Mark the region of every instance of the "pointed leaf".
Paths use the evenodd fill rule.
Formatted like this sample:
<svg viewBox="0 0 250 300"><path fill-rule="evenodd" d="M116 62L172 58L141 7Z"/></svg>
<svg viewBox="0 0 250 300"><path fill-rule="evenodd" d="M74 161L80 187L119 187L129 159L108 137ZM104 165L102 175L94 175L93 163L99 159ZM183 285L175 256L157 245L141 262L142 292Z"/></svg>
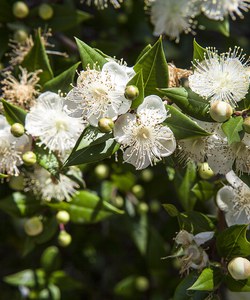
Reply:
<svg viewBox="0 0 250 300"><path fill-rule="evenodd" d="M207 53L207 50L201 46L197 43L196 39L194 39L193 42L193 58L194 62L196 60L203 61L206 53Z"/></svg>
<svg viewBox="0 0 250 300"><path fill-rule="evenodd" d="M205 201L211 199L211 197L215 195L216 191L214 184L204 180L201 180L194 185L191 190L200 201Z"/></svg>
<svg viewBox="0 0 250 300"><path fill-rule="evenodd" d="M3 105L5 113L5 116L9 124L11 125L15 123L19 123L23 125L25 124L25 120L27 112L20 108L16 106L9 103L3 99L1 99L1 101Z"/></svg>
<svg viewBox="0 0 250 300"><path fill-rule="evenodd" d="M171 217L175 217L179 215L179 212L177 208L172 204L162 204L163 207L166 211Z"/></svg>
<svg viewBox="0 0 250 300"><path fill-rule="evenodd" d="M238 117L233 117L228 120L227 122L223 123L221 127L226 136L227 136L228 142L229 145L235 142L239 142L241 141L241 137L240 134L243 130L243 118L240 116L236 116Z"/></svg>
<svg viewBox="0 0 250 300"><path fill-rule="evenodd" d="M33 288L37 286L43 286L45 283L45 274L43 270L39 269L35 270L27 269L17 273L9 275L4 277L4 282L16 286L24 286L28 287Z"/></svg>
<svg viewBox="0 0 250 300"><path fill-rule="evenodd" d="M198 278L192 286L188 288L188 290L192 290L209 291L213 291L218 288L222 281L222 275L219 269L211 268L205 268L202 272Z"/></svg>
<svg viewBox="0 0 250 300"><path fill-rule="evenodd" d="M142 71L139 71L127 84L127 86L132 85L136 86L138 88L139 92L139 96L135 99L132 102L131 109L135 109L143 102L144 98L144 93L143 78Z"/></svg>

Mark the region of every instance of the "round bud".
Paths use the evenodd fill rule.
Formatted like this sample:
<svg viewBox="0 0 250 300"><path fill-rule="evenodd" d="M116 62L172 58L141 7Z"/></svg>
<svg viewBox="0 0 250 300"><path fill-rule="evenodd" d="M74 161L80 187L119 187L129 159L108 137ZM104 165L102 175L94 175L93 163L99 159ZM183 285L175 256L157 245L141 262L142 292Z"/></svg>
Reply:
<svg viewBox="0 0 250 300"><path fill-rule="evenodd" d="M10 131L11 129L11 134L16 137L20 137L24 134L25 130L23 125L19 123L14 123L14 125L13 123L11 127Z"/></svg>
<svg viewBox="0 0 250 300"><path fill-rule="evenodd" d="M148 169L144 169L141 173L141 179L146 182L150 182L153 178L154 175L152 170Z"/></svg>
<svg viewBox="0 0 250 300"><path fill-rule="evenodd" d="M99 178L97 179L106 179L109 175L109 169L107 165L103 164L98 164L100 165L97 165L94 171L96 176Z"/></svg>
<svg viewBox="0 0 250 300"><path fill-rule="evenodd" d="M47 20L51 19L54 13L54 11L51 5L44 3L40 5L38 9L38 14L43 20Z"/></svg>
<svg viewBox="0 0 250 300"><path fill-rule="evenodd" d="M134 185L132 188L132 193L139 199L143 198L144 194L144 189L141 185L137 184L138 185Z"/></svg>
<svg viewBox="0 0 250 300"><path fill-rule="evenodd" d="M14 3L12 7L12 11L14 16L21 19L27 17L29 13L29 8L26 3L25 3L22 1L18 1Z"/></svg>
<svg viewBox="0 0 250 300"><path fill-rule="evenodd" d="M161 209L161 205L160 205L159 201L155 200L152 200L150 203L150 211L154 213L160 212L158 211Z"/></svg>
<svg viewBox="0 0 250 300"><path fill-rule="evenodd" d="M31 151L29 151L25 152L22 156L22 159L25 165L27 166L31 166L35 164L37 160L36 155L35 153Z"/></svg>
<svg viewBox="0 0 250 300"><path fill-rule="evenodd" d="M242 280L246 279L250 277L250 262L248 259L240 257L236 257L229 262L228 266L228 270L231 276L236 280Z"/></svg>
<svg viewBox="0 0 250 300"><path fill-rule="evenodd" d="M227 103L222 101L216 101L212 103L210 107L210 115L214 121L215 120L217 122L223 122L229 119L233 113L233 109L230 104Z"/></svg>
<svg viewBox="0 0 250 300"><path fill-rule="evenodd" d="M243 122L243 128L246 133L250 133L250 116L246 118L245 118Z"/></svg>
<svg viewBox="0 0 250 300"><path fill-rule="evenodd" d="M139 95L139 91L137 87L133 85L128 85L127 87L126 85L125 91L125 95L124 93L125 98L132 101L138 97Z"/></svg>
<svg viewBox="0 0 250 300"><path fill-rule="evenodd" d="M98 124L99 130L103 133L108 133L112 131L114 127L114 123L112 119L108 118L101 118L100 120L99 118Z"/></svg>
<svg viewBox="0 0 250 300"><path fill-rule="evenodd" d="M14 32L14 36L13 36L15 41L20 42L18 43L22 43L28 38L28 34L27 31L22 29L19 29Z"/></svg>
<svg viewBox="0 0 250 300"><path fill-rule="evenodd" d="M140 202L142 203L139 203L137 208L139 213L142 214L144 214L148 212L149 208L148 204L144 202Z"/></svg>
<svg viewBox="0 0 250 300"><path fill-rule="evenodd" d="M37 217L33 217L29 219L24 223L24 230L27 235L32 236L36 236L40 234L43 230L43 224L39 218Z"/></svg>
<svg viewBox="0 0 250 300"><path fill-rule="evenodd" d="M60 232L58 236L58 241L59 245L63 247L67 247L69 244L70 246L70 244L72 240L71 235L69 234L64 230L60 231Z"/></svg>
<svg viewBox="0 0 250 300"><path fill-rule="evenodd" d="M207 162L203 162L205 163L201 163L198 168L198 172L199 176L203 179L209 179L214 176L214 174L213 170L212 170Z"/></svg>
<svg viewBox="0 0 250 300"><path fill-rule="evenodd" d="M124 203L124 201L122 197L120 196L116 196L114 200L114 204L118 207L122 207Z"/></svg>
<svg viewBox="0 0 250 300"><path fill-rule="evenodd" d="M135 286L138 291L143 292L147 290L148 290L149 286L149 281L146 277L142 276L138 276L135 281Z"/></svg>
<svg viewBox="0 0 250 300"><path fill-rule="evenodd" d="M57 215L56 213L56 218L58 222L58 223L67 224L70 220L70 216L68 212L64 210L60 210L62 211L58 211Z"/></svg>
<svg viewBox="0 0 250 300"><path fill-rule="evenodd" d="M20 191L24 189L24 180L23 176L12 176L9 181L9 185L11 189L12 187L12 189Z"/></svg>

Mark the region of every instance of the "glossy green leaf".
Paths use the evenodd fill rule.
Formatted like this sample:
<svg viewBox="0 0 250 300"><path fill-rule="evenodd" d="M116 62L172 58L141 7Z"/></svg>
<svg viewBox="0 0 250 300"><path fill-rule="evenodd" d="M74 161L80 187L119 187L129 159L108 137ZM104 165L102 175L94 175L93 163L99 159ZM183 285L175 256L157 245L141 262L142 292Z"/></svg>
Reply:
<svg viewBox="0 0 250 300"><path fill-rule="evenodd" d="M186 89L182 87L176 87L178 88L173 88L159 89L159 91L173 102L185 113L186 113L190 116L196 118L196 119L208 122L214 122L210 116L209 112L210 106L208 101L195 93L190 89Z"/></svg>
<svg viewBox="0 0 250 300"><path fill-rule="evenodd" d="M148 221L147 216L146 214L142 214L138 222L134 222L133 226L132 224L133 229L131 230L131 234L135 244L141 254L141 255L145 255L147 251L148 241Z"/></svg>
<svg viewBox="0 0 250 300"><path fill-rule="evenodd" d="M61 291L75 290L80 288L82 287L82 283L72 278L63 271L59 270L52 273L49 279L50 283L51 283L59 287Z"/></svg>
<svg viewBox="0 0 250 300"><path fill-rule="evenodd" d="M206 30L209 30L218 32L222 34L227 37L231 36L230 35L230 30L229 25L230 25L228 16L224 17L222 21L220 20L212 20L202 15L202 16L198 18L199 25L200 25L204 26Z"/></svg>
<svg viewBox="0 0 250 300"><path fill-rule="evenodd" d="M71 202L49 203L47 205L57 210L66 210L70 214L70 218L72 222L79 223L93 223L98 222L114 214L123 214L123 211L118 209L109 203L101 200L96 194L86 191L80 191L74 196L73 196Z"/></svg>
<svg viewBox="0 0 250 300"><path fill-rule="evenodd" d="M140 72L136 73L136 74L127 84L127 86L131 85L135 85L138 88L139 92L139 96L135 99L132 102L131 109L135 109L143 102L144 98L144 94L143 77L141 70Z"/></svg>
<svg viewBox="0 0 250 300"><path fill-rule="evenodd" d="M42 86L48 81L52 79L53 77L53 72L50 65L49 59L46 52L44 44L42 41L41 34L41 30L39 29L38 28L37 33L35 38L34 45L30 51L25 57L22 63L22 66L26 68L28 71L33 72L38 70L42 70L42 71L38 76L40 77L39 84Z"/></svg>
<svg viewBox="0 0 250 300"><path fill-rule="evenodd" d="M228 289L234 292L250 292L250 278L249 278L245 280L237 280L233 279L230 275L226 276L225 275L224 281ZM239 298L240 300L240 297Z"/></svg>
<svg viewBox="0 0 250 300"><path fill-rule="evenodd" d="M144 84L144 90L145 96L152 95L152 94L161 95L159 91L155 88L164 88L168 86L168 67L163 49L162 43L162 39L160 38L137 62L134 67L136 73L142 71Z"/></svg>
<svg viewBox="0 0 250 300"><path fill-rule="evenodd" d="M107 61L102 55L82 41L75 37L82 64L84 70L86 70L87 66L90 66L90 68L94 68L92 67L96 64L98 64L98 66L102 67Z"/></svg>
<svg viewBox="0 0 250 300"><path fill-rule="evenodd" d="M207 51L206 49L201 46L197 43L196 39L194 39L193 42L193 58L194 62L196 60L203 61L205 57L205 55Z"/></svg>
<svg viewBox="0 0 250 300"><path fill-rule="evenodd" d="M219 269L211 268L205 268L191 287L188 288L188 290L210 291L213 291L217 289L221 283L222 281L222 275Z"/></svg>
<svg viewBox="0 0 250 300"><path fill-rule="evenodd" d="M13 217L17 217L21 218L24 217L33 216L36 212L40 210L41 208L39 201L35 199L29 195L27 196L19 192L15 192L5 198L0 200L0 209L7 213Z"/></svg>
<svg viewBox="0 0 250 300"><path fill-rule="evenodd" d="M6 118L9 124L11 125L15 123L19 123L23 125L25 124L25 120L27 112L20 108L8 102L3 99L1 99L4 109Z"/></svg>
<svg viewBox="0 0 250 300"><path fill-rule="evenodd" d="M213 197L216 192L216 190L214 184L204 180L200 180L202 181L199 181L193 186L191 190L200 201L205 201L211 199L211 197Z"/></svg>
<svg viewBox="0 0 250 300"><path fill-rule="evenodd" d="M46 248L43 253L41 257L41 265L47 274L49 274L54 271L60 268L61 262L61 258L59 250L56 246L51 246L47 248Z"/></svg>
<svg viewBox="0 0 250 300"><path fill-rule="evenodd" d="M163 207L166 211L171 217L175 217L179 215L179 212L177 208L172 204L162 204Z"/></svg>
<svg viewBox="0 0 250 300"><path fill-rule="evenodd" d="M169 117L163 122L167 125L168 125L173 132L177 140L178 139L193 138L197 137L208 136L211 134L207 132L188 117L181 112L173 106L167 105L166 107L169 112L170 117Z"/></svg>
<svg viewBox="0 0 250 300"><path fill-rule="evenodd" d="M235 142L239 142L241 141L241 137L240 134L243 130L243 118L240 116L236 116L238 117L233 117L228 120L227 122L223 123L221 127L226 136L227 136L228 142L229 145Z"/></svg>
<svg viewBox="0 0 250 300"><path fill-rule="evenodd" d="M152 47L152 45L148 44L148 45L144 47L142 51L140 53L136 60L136 62L138 62L142 56L148 52Z"/></svg>
<svg viewBox="0 0 250 300"><path fill-rule="evenodd" d="M41 287L45 285L46 280L44 271L41 269L34 270L28 269L27 269L14 274L9 275L4 277L4 282L16 286L24 286L32 288L39 286Z"/></svg>
<svg viewBox="0 0 250 300"><path fill-rule="evenodd" d="M79 66L80 62L78 62L68 69L63 72L57 76L46 82L43 88L43 91L47 91L56 92L60 91L64 93L67 93L72 88L71 84L73 83L76 73L77 67Z"/></svg>
<svg viewBox="0 0 250 300"><path fill-rule="evenodd" d="M250 252L250 242L247 240L246 235L248 225L233 225L222 232L221 231L217 237L216 242L217 250L220 256L224 257L227 261L235 257L239 256L244 257L248 257Z"/></svg>

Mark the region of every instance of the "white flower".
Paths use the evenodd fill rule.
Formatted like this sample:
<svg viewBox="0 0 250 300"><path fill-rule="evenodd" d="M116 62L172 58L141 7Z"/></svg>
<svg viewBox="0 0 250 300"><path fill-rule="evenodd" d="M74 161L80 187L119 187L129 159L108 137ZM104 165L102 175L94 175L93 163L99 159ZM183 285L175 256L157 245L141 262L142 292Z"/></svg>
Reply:
<svg viewBox="0 0 250 300"><path fill-rule="evenodd" d="M233 171L231 171L226 174L226 178L228 182L229 182L231 186L225 186L220 189L217 194L216 200L218 207L225 213L225 217L228 227L237 224L250 224L250 188L238 177L236 175Z"/></svg>
<svg viewBox="0 0 250 300"><path fill-rule="evenodd" d="M106 8L108 6L108 2L109 2L116 8L120 8L120 3L124 2L122 1L124 0L109 0L111 1L105 0L86 0L87 4L90 5L93 3L97 8L102 9Z"/></svg>
<svg viewBox="0 0 250 300"><path fill-rule="evenodd" d="M240 174L242 173L246 173L250 174L250 134L245 133L243 139L239 142L234 143L230 145L231 150L233 153L233 160L235 160L235 164L236 172Z"/></svg>
<svg viewBox="0 0 250 300"><path fill-rule="evenodd" d="M70 116L65 107L65 103L63 98L56 94L51 92L45 92L38 97L37 101L30 111L26 116L25 127L28 133L34 137L38 137L41 140L40 144L43 144L51 150L56 151L63 154L67 151L71 150L74 146L80 134L84 128L82 120L78 118L74 118Z"/></svg>
<svg viewBox="0 0 250 300"><path fill-rule="evenodd" d="M211 49L207 49L207 53L204 61L195 63L195 69L193 75L189 76L189 84L191 89L196 93L212 102L219 100L227 102L234 106L246 96L249 86L249 76L247 73L248 60L244 62L245 57L239 48L234 48L234 50L229 50L229 52L218 55L216 51L212 51Z"/></svg>
<svg viewBox="0 0 250 300"><path fill-rule="evenodd" d="M0 115L0 173L5 173L12 176L19 176L19 171L18 166L20 166L23 162L21 157L24 152L28 150L30 146L30 142L28 136L24 135L18 138L13 136L10 131L10 126L7 122L4 116Z"/></svg>
<svg viewBox="0 0 250 300"><path fill-rule="evenodd" d="M42 200L46 201L50 201L54 199L58 201L62 201L65 200L70 201L72 196L76 193L79 186L76 182L72 180L66 175L60 174L58 179L53 176L46 170L40 167L35 168L33 173L30 173L28 177L25 178L25 192L32 191L35 195L40 196Z"/></svg>
<svg viewBox="0 0 250 300"><path fill-rule="evenodd" d="M230 15L233 20L235 20L237 15L241 18L243 18L242 10L246 12L249 10L250 5L250 1L248 0L203 0L201 4L201 9L202 11L208 18L216 20L223 20L225 16Z"/></svg>
<svg viewBox="0 0 250 300"><path fill-rule="evenodd" d="M182 32L189 33L187 32L192 32L192 28L194 25L192 18L195 17L198 12L198 9L196 9L195 1L191 0L192 1L181 0L175 1L177 0L156 0L148 2L151 4L151 21L154 26L154 35L158 36L165 33L172 39L178 42Z"/></svg>
<svg viewBox="0 0 250 300"><path fill-rule="evenodd" d="M110 61L103 65L101 72L100 70L87 68L87 70L80 73L77 82L77 86L72 89L66 98L74 103L78 106L76 112L80 110L84 118L93 126L98 126L98 119L105 117L115 119L121 114L127 113L131 105L131 101L125 98L124 93L126 85L130 79L135 73L123 65L120 65L114 61ZM130 77L128 74L129 70Z"/></svg>
<svg viewBox="0 0 250 300"><path fill-rule="evenodd" d="M176 142L172 131L166 126L162 126L161 124L168 116L161 98L155 95L151 95L146 97L141 105L137 108L137 115L129 113L119 117L115 124L114 131L114 136L116 141L121 144L122 151L124 149L123 157L124 161L134 165L138 169L143 169L153 164L155 160L159 160L172 154L176 147Z"/></svg>

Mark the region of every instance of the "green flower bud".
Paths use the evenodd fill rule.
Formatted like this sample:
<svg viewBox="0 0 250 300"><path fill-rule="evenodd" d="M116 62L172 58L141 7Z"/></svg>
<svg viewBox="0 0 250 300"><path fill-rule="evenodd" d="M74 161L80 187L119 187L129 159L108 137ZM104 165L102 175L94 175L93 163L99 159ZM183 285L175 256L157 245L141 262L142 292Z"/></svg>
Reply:
<svg viewBox="0 0 250 300"><path fill-rule="evenodd" d="M58 222L58 223L67 224L70 220L70 216L68 212L64 210L59 211L56 215L56 218Z"/></svg>
<svg viewBox="0 0 250 300"><path fill-rule="evenodd" d="M140 202L142 203L139 203L137 208L139 213L142 214L146 214L148 212L149 208L148 204L144 202Z"/></svg>
<svg viewBox="0 0 250 300"><path fill-rule="evenodd" d="M100 179L106 179L109 175L109 167L107 165L103 164L100 164L96 166L94 171L96 176Z"/></svg>
<svg viewBox="0 0 250 300"><path fill-rule="evenodd" d="M158 211L161 209L161 205L160 205L159 201L155 200L152 200L150 203L150 211L154 213L160 212Z"/></svg>
<svg viewBox="0 0 250 300"><path fill-rule="evenodd" d="M141 175L141 179L146 182L150 182L153 178L154 175L152 170L148 169L144 169L143 171L142 169Z"/></svg>
<svg viewBox="0 0 250 300"><path fill-rule="evenodd" d="M43 230L43 224L39 218L37 217L33 217L29 219L24 223L24 230L27 235L32 236L36 236L40 234Z"/></svg>
<svg viewBox="0 0 250 300"><path fill-rule="evenodd" d="M25 152L22 156L22 159L25 165L27 166L31 166L35 164L37 160L36 154L35 153L31 151L29 151Z"/></svg>
<svg viewBox="0 0 250 300"><path fill-rule="evenodd" d="M250 116L248 116L248 117L244 119L243 124L243 128L245 132L249 134L250 132Z"/></svg>
<svg viewBox="0 0 250 300"><path fill-rule="evenodd" d="M108 118L101 118L100 120L99 118L98 124L99 130L103 133L108 133L112 131L114 127L114 123L112 119Z"/></svg>
<svg viewBox="0 0 250 300"><path fill-rule="evenodd" d="M38 9L38 14L43 20L47 20L51 19L54 13L53 7L51 5L44 3L40 5Z"/></svg>
<svg viewBox="0 0 250 300"><path fill-rule="evenodd" d="M149 281L146 277L142 276L138 276L135 281L135 286L137 290L141 292L146 292L144 291L148 290L149 286Z"/></svg>
<svg viewBox="0 0 250 300"><path fill-rule="evenodd" d="M227 103L222 101L216 101L212 103L210 107L210 115L214 121L215 120L217 122L223 122L229 119L233 113L233 109L230 104Z"/></svg>
<svg viewBox="0 0 250 300"><path fill-rule="evenodd" d="M132 101L136 99L139 95L139 92L138 88L134 85L128 85L125 89L125 95L124 93L125 98Z"/></svg>
<svg viewBox="0 0 250 300"><path fill-rule="evenodd" d="M14 16L21 19L27 17L29 13L29 8L26 3L25 3L22 1L18 1L14 3L12 7L12 11Z"/></svg>
<svg viewBox="0 0 250 300"><path fill-rule="evenodd" d="M206 180L209 179L214 176L214 173L212 169L210 168L208 163L206 162L202 163L201 163L198 168L198 173L201 178Z"/></svg>
<svg viewBox="0 0 250 300"><path fill-rule="evenodd" d="M122 197L120 196L116 196L114 200L114 204L118 207L122 207L124 203L124 201Z"/></svg>
<svg viewBox="0 0 250 300"><path fill-rule="evenodd" d="M64 230L60 231L60 232L58 236L58 242L60 246L65 247L69 246L72 240L71 235L69 234Z"/></svg>
<svg viewBox="0 0 250 300"><path fill-rule="evenodd" d="M132 188L132 193L139 199L143 198L144 194L144 189L141 185L137 184L138 185L134 185Z"/></svg>
<svg viewBox="0 0 250 300"><path fill-rule="evenodd" d="M20 42L18 43L22 43L28 38L28 34L27 31L26 31L22 29L19 29L14 32L14 36L13 36L15 41Z"/></svg>
<svg viewBox="0 0 250 300"><path fill-rule="evenodd" d="M13 136L17 137L21 137L24 134L25 130L23 125L19 123L14 123L13 125L12 123L11 129L10 129Z"/></svg>
<svg viewBox="0 0 250 300"><path fill-rule="evenodd" d="M228 266L228 270L232 277L236 280L241 280L248 279L250 276L250 262L248 259L240 257L236 257L229 262Z"/></svg>
<svg viewBox="0 0 250 300"><path fill-rule="evenodd" d="M20 191L24 189L24 180L23 176L13 176L10 178L9 185L11 189L12 187L12 189Z"/></svg>

